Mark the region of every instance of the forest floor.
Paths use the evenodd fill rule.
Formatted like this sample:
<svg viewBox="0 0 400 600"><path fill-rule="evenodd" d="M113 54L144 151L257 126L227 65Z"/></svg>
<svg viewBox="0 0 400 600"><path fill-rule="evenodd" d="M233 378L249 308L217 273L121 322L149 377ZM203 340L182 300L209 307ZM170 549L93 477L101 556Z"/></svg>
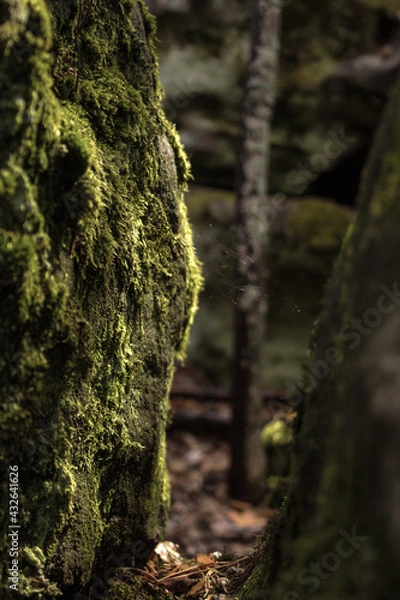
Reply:
<svg viewBox="0 0 400 600"><path fill-rule="evenodd" d="M167 540L178 544L180 554L186 558L193 558L200 553L207 554L214 552L232 555L243 556L253 550L258 536L275 512L264 503L257 506L229 498L228 481L230 464L229 439L229 426L231 411L228 401L186 399L171 399L172 411L172 423L168 435L168 464L171 486L172 501L166 536ZM191 389L199 389L199 376L194 377L190 370L179 371L173 385ZM268 419L267 412L263 418Z"/></svg>
<svg viewBox="0 0 400 600"><path fill-rule="evenodd" d="M228 442L211 436L203 437L184 431L176 430L170 434L168 442L168 462L172 492L172 502L166 536L168 540L178 544L181 555L187 558L192 558L201 553L207 554L218 551L224 555L231 554L242 556L253 550L257 535L261 533L267 522L275 512L264 505L255 506L229 498L228 490L229 452Z"/></svg>
<svg viewBox="0 0 400 600"><path fill-rule="evenodd" d="M265 502L256 506L230 498L228 482L230 463L229 433L231 417L231 411L226 391L213 389L203 374L193 369L187 368L178 370L174 380L171 396L171 420L167 441L167 460L171 485L171 507L166 534L166 541L159 544L151 556L144 569L134 570L151 590L168 590L174 599L185 597L195 600L225 600L231 597L252 571L263 546L256 541L275 512ZM267 423L273 416L267 405L260 418Z"/></svg>
<svg viewBox="0 0 400 600"><path fill-rule="evenodd" d="M255 506L230 499L228 494L229 450L225 427L220 427L220 435L215 431L192 432L187 429L204 422L210 415L226 417L230 409L226 402L211 403L186 399L172 402L173 409L186 415L186 425L172 426L169 433L167 445L168 453L167 459L171 485L171 507L166 534L166 541L159 544L144 569L137 572L153 590L168 590L174 599L187 598L194 600L227 600L248 576L256 563L260 551L255 549L257 538L274 512L265 505Z"/></svg>

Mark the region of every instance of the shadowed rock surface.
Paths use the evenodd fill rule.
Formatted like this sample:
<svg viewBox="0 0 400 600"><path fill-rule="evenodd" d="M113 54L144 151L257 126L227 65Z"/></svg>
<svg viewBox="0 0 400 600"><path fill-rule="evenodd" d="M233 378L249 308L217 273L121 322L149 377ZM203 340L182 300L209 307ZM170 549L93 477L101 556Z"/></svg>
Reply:
<svg viewBox="0 0 400 600"><path fill-rule="evenodd" d="M296 429L296 463L291 489L280 518L267 536L264 552L255 570L239 596L243 600L258 600L262 598L297 600L310 593L316 600L347 599L391 600L397 598L400 579L398 566L400 553L398 511L400 472L398 461L400 421L399 392L399 357L400 305L398 252L400 176L398 167L400 148L400 81L392 91L365 170L359 197L359 213L346 238L325 295L323 311L316 325L304 375L290 401L299 411Z"/></svg>
<svg viewBox="0 0 400 600"><path fill-rule="evenodd" d="M270 193L283 192L290 196L317 194L350 205L354 204L359 179L374 129L377 125L394 72L398 69L397 51L391 54L391 47L396 48L399 25L396 2L338 0L334 2L320 2L316 0L296 0L283 3L281 54L278 93L273 126ZM233 189L240 112L245 72L249 51L249 4L243 0L210 0L206 2L155 0L148 0L148 5L157 15L159 26L161 77L166 90L165 107L168 115L177 124L186 148L191 157L196 182L201 185ZM360 69L353 69L362 62L367 69L363 85L357 85ZM337 77L344 69L346 73L345 85L339 84ZM320 177L333 171L335 176L323 179L318 186Z"/></svg>

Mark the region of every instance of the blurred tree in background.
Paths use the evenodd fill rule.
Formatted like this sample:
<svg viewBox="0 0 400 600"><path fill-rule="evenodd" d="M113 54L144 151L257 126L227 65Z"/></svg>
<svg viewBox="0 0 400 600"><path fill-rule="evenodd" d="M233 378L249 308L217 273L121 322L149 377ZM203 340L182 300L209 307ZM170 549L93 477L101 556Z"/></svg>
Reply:
<svg viewBox="0 0 400 600"><path fill-rule="evenodd" d="M242 110L242 133L238 161L236 241L236 279L234 291L235 317L235 344L233 366L232 393L233 419L231 437L231 458L230 489L233 497L248 501L261 500L265 487L265 454L260 442L263 395L262 385L264 325L266 321L267 302L266 285L266 245L268 233L265 206L267 202L267 172L268 168L272 112L275 101L280 27L280 4L274 0L254 0L253 5L251 57L249 63Z"/></svg>

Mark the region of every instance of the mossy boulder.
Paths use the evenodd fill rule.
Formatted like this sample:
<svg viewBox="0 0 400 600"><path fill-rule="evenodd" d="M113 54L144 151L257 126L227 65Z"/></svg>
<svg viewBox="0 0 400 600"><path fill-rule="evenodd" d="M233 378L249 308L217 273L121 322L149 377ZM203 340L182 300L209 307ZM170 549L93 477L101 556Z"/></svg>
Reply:
<svg viewBox="0 0 400 600"><path fill-rule="evenodd" d="M0 413L1 509L2 599L16 596L9 586L8 488L10 467L17 469L19 482L18 542L19 595L44 599L89 590L94 574L104 582L105 573L123 560L125 564L144 561L163 531L170 496L165 466L165 430L168 417L167 398L175 357L182 357L195 309L200 277L182 195L188 175L188 165L174 129L161 111L161 93L154 50L154 22L140 0L99 0L94 3L75 0L1 0L0 44L2 59L0 70L0 259L3 297L0 322L2 407Z"/></svg>
<svg viewBox="0 0 400 600"><path fill-rule="evenodd" d="M378 121L389 86L383 84L372 94L356 85L343 87L332 84L331 77L342 63L391 43L391 37L397 27L392 8L396 0L364 2L298 0L283 3L281 56L278 83L278 93L271 139L271 162L269 188L272 193L283 192L291 196L314 193L349 203L354 201L360 172L373 131ZM172 119L177 123L186 147L192 158L194 174L198 184L233 189L243 85L249 54L249 3L239 0L178 1L148 0L151 8L157 11L159 26L161 76L166 89L165 108ZM322 175L335 172L322 181ZM336 176L337 168L342 176Z"/></svg>
<svg viewBox="0 0 400 600"><path fill-rule="evenodd" d="M257 600L261 598L297 600L310 594L317 600L364 600L393 599L397 597L400 583L400 544L398 510L400 431L399 391L400 333L399 263L400 189L400 79L392 91L363 176L357 217L347 236L335 265L323 304L323 309L312 336L307 364L308 378L304 377L291 399L299 412L296 428L296 460L291 490L279 519L269 530L264 550L250 578L238 596L242 600Z"/></svg>

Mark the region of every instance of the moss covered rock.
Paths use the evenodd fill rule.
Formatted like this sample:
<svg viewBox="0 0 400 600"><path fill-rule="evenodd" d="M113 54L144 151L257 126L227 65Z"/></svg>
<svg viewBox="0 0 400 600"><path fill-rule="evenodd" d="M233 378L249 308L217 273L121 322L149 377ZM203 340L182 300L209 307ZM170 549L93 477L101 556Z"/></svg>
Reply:
<svg viewBox="0 0 400 600"><path fill-rule="evenodd" d="M323 311L314 332L304 377L292 401L299 409L296 443L296 465L291 491L278 523L270 529L264 552L250 579L239 596L243 600L273 599L298 600L310 594L317 600L364 600L395 599L399 590L400 530L398 515L400 415L399 409L400 319L399 277L400 175L398 167L400 152L400 80L393 90L364 173L359 199L359 213L345 240L325 296Z"/></svg>
<svg viewBox="0 0 400 600"><path fill-rule="evenodd" d="M0 44L2 57L0 72L0 259L3 296L0 321L2 407L0 415L1 449L1 556L9 557L7 497L10 465L19 471L19 595L34 598L53 598L89 588L94 574L104 582L107 567L144 560L163 531L169 497L165 466L165 429L168 416L167 395L175 357L182 356L195 309L200 277L182 197L189 168L175 132L160 108L161 95L153 43L154 23L140 0L100 0L94 3L81 0L1 0ZM10 558L2 565L2 598L12 597L7 578Z"/></svg>
<svg viewBox="0 0 400 600"><path fill-rule="evenodd" d="M373 131L378 121L388 87L383 85L372 95L356 85L343 87L332 84L331 77L343 62L391 43L391 35L396 29L396 19L384 10L396 4L396 0L369 0L365 2L298 0L283 3L281 56L278 99L276 105L272 138L272 162L270 172L270 192L282 191L291 196L322 192L310 189L323 173L342 167L342 178L332 177L323 183L324 196L353 203L362 162ZM243 0L172 1L148 0L150 7L158 12L159 26L161 73L166 90L165 106L171 118L178 124L186 147L192 157L193 168L197 183L230 189L234 186L239 119L245 73L249 55L249 4Z"/></svg>

